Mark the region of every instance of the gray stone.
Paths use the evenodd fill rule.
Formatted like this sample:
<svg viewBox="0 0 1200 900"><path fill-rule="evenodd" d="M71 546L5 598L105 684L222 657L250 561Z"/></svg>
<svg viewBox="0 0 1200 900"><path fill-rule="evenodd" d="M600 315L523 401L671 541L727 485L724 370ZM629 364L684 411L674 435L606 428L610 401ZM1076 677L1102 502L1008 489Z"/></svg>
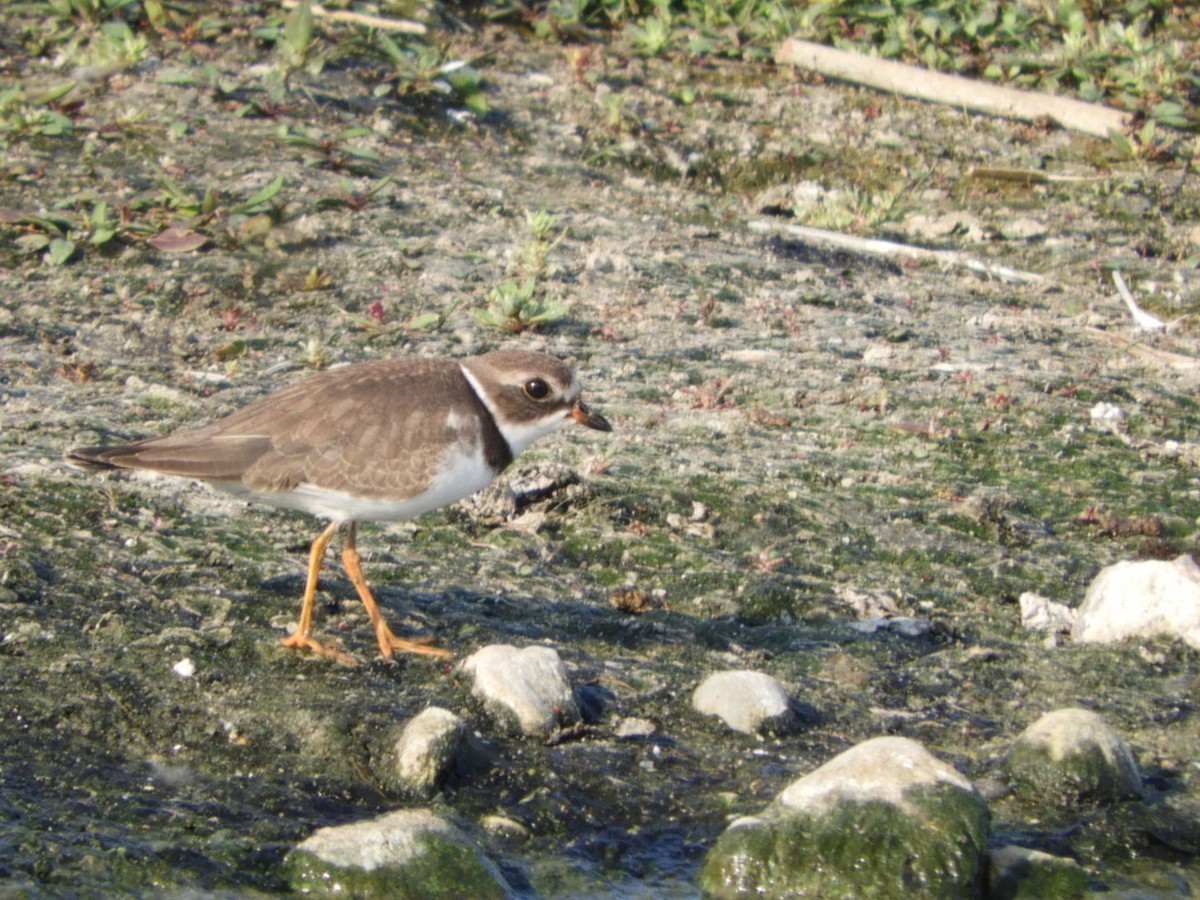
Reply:
<svg viewBox="0 0 1200 900"><path fill-rule="evenodd" d="M1007 240L1031 240L1044 237L1048 231L1047 226L1042 222L1029 218L1018 218L1010 221L1000 228L1000 234Z"/></svg>
<svg viewBox="0 0 1200 900"><path fill-rule="evenodd" d="M1048 598L1033 592L1024 592L1018 598L1022 627L1031 630L1048 632L1052 634L1070 632L1076 620L1076 611L1063 604L1052 601Z"/></svg>
<svg viewBox="0 0 1200 900"><path fill-rule="evenodd" d="M1200 567L1186 554L1172 560L1123 561L1103 569L1092 582L1078 611L1072 634L1075 641L1109 643L1137 637L1172 636L1181 638L1193 647L1200 648Z"/></svg>
<svg viewBox="0 0 1200 900"><path fill-rule="evenodd" d="M1030 799L1057 804L1085 799L1102 803L1142 797L1141 775L1132 753L1120 736L1095 713L1085 709L1069 708L1047 713L1025 730L1016 740L1006 757L1006 767L1020 794Z"/></svg>
<svg viewBox="0 0 1200 900"><path fill-rule="evenodd" d="M732 729L747 734L756 734L765 730L786 730L795 724L788 694L779 682L765 673L741 670L713 673L695 689L692 700L693 709L702 714L717 716Z"/></svg>
<svg viewBox="0 0 1200 900"><path fill-rule="evenodd" d="M351 897L408 900L456 900L465 896L485 900L504 900L515 895L501 873L460 829L431 811L420 809L397 811L372 820L320 829L296 846L285 859L284 868L293 890L303 893L337 894Z"/></svg>
<svg viewBox="0 0 1200 900"><path fill-rule="evenodd" d="M819 897L823 900L849 900L867 896L918 896L932 900L959 900L981 896L984 887L989 819L986 804L965 777L927 752L920 744L906 738L882 737L859 744L787 787L761 814L735 819L709 852L700 875L701 888L716 899L755 896L763 898Z"/></svg>
<svg viewBox="0 0 1200 900"><path fill-rule="evenodd" d="M513 723L524 733L532 736L549 737L562 727L579 721L580 713L565 667L555 649L542 646L532 646L520 649L510 645L488 645L461 662L461 670L474 678L473 694L481 699L489 711L501 721Z"/></svg>
<svg viewBox="0 0 1200 900"><path fill-rule="evenodd" d="M405 726L395 744L394 765L387 780L390 785L423 796L430 796L444 785L447 779L464 757L473 754L466 721L449 710L437 707L429 707L409 721Z"/></svg>
<svg viewBox="0 0 1200 900"><path fill-rule="evenodd" d="M1074 900L1087 894L1088 873L1074 860L1056 856L1040 851L1007 844L990 852L989 900Z"/></svg>

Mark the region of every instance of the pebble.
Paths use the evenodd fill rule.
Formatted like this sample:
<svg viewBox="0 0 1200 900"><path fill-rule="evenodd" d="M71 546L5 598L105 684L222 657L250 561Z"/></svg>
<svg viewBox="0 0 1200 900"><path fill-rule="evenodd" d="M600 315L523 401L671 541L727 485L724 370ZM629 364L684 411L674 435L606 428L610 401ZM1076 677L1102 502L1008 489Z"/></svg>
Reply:
<svg viewBox="0 0 1200 900"><path fill-rule="evenodd" d="M1124 410L1113 404L1102 401L1095 404L1090 410L1089 415L1092 422L1099 430L1108 432L1117 433L1121 430L1126 417Z"/></svg>
<svg viewBox="0 0 1200 900"><path fill-rule="evenodd" d="M765 731L788 731L795 723L790 700L786 691L776 679L764 673L745 670L714 672L695 689L692 700L693 709L702 714L718 716L730 729L752 735Z"/></svg>
<svg viewBox="0 0 1200 900"><path fill-rule="evenodd" d="M395 744L395 768L390 782L406 790L429 797L443 786L461 756L465 753L468 736L467 722L449 710L432 706L425 709L406 724Z"/></svg>
<svg viewBox="0 0 1200 900"><path fill-rule="evenodd" d="M1018 599L1022 626L1028 630L1041 631L1052 633L1066 633L1071 631L1076 619L1076 611L1064 604L1054 602L1043 596L1032 592L1023 592Z"/></svg>
<svg viewBox="0 0 1200 900"><path fill-rule="evenodd" d="M1005 759L1005 766L1019 793L1030 798L1059 804L1082 799L1104 802L1141 798L1142 794L1142 778L1133 754L1119 735L1096 713L1082 708L1065 708L1047 713L1027 728L1014 742Z"/></svg>
<svg viewBox="0 0 1200 900"><path fill-rule="evenodd" d="M715 899L754 896L767 898L803 897L916 896L949 900L981 896L986 869L989 820L987 806L968 779L911 739L883 736L856 745L785 788L761 814L735 819L708 853L700 873L700 887Z"/></svg>
<svg viewBox="0 0 1200 900"><path fill-rule="evenodd" d="M405 900L471 897L480 900L505 900L516 895L494 863L487 859L461 829L426 808L393 812L371 820L319 829L289 852L283 865L294 892Z"/></svg>
<svg viewBox="0 0 1200 900"><path fill-rule="evenodd" d="M613 728L613 735L618 738L627 739L647 738L653 736L658 730L656 723L649 719L637 717L622 717L615 722Z"/></svg>
<svg viewBox="0 0 1200 900"><path fill-rule="evenodd" d="M1031 240L1044 237L1049 230L1046 224L1031 218L1024 217L1011 220L1000 228L1000 235L1007 240Z"/></svg>
<svg viewBox="0 0 1200 900"><path fill-rule="evenodd" d="M1078 611L1071 635L1076 642L1111 643L1138 637L1172 636L1180 638L1195 648L1200 648L1200 567L1186 554L1172 560L1123 561L1101 570L1092 582Z"/></svg>
<svg viewBox="0 0 1200 900"><path fill-rule="evenodd" d="M521 732L527 735L548 738L563 727L579 721L581 717L565 666L554 649L543 646L532 646L522 649L509 645L498 644L486 646L462 662L459 669L474 678L473 694L484 702L486 708L501 721L514 722Z"/></svg>
<svg viewBox="0 0 1200 900"><path fill-rule="evenodd" d="M875 634L881 632L890 632L906 638L915 638L924 636L935 631L936 627L932 620L920 618L897 616L881 616L850 623L849 627L864 634Z"/></svg>

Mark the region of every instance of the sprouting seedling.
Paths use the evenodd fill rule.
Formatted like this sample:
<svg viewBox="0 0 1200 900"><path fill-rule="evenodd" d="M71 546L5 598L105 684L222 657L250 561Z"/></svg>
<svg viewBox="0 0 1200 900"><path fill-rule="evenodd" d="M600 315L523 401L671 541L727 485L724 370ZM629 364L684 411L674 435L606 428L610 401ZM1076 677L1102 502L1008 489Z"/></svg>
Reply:
<svg viewBox="0 0 1200 900"><path fill-rule="evenodd" d="M488 296L488 305L484 308L474 310L475 318L482 324L512 333L536 329L564 318L570 308L564 302L539 298L536 283L532 278L519 282L508 279L492 289Z"/></svg>

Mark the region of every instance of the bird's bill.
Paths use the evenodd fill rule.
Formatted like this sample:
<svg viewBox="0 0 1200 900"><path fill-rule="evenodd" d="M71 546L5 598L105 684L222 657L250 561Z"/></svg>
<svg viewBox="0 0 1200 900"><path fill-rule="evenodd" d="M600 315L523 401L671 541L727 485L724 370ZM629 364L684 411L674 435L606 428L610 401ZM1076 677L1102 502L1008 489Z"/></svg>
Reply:
<svg viewBox="0 0 1200 900"><path fill-rule="evenodd" d="M612 428L609 422L600 414L593 411L580 399L575 404L570 413L570 417L580 424L592 429L605 432L610 432Z"/></svg>

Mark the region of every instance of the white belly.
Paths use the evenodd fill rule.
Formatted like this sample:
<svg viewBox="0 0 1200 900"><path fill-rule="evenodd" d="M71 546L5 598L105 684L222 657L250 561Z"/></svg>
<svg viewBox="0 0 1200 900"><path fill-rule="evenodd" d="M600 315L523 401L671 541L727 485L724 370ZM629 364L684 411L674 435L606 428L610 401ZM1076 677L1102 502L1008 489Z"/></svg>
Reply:
<svg viewBox="0 0 1200 900"><path fill-rule="evenodd" d="M487 486L497 473L485 464L481 450L477 448L471 453L448 454L441 471L421 493L406 497L366 497L333 490L309 483L302 483L287 491L262 491L252 489L240 482L213 482L213 486L242 498L282 508L298 510L333 521L401 521L411 519L464 498Z"/></svg>

